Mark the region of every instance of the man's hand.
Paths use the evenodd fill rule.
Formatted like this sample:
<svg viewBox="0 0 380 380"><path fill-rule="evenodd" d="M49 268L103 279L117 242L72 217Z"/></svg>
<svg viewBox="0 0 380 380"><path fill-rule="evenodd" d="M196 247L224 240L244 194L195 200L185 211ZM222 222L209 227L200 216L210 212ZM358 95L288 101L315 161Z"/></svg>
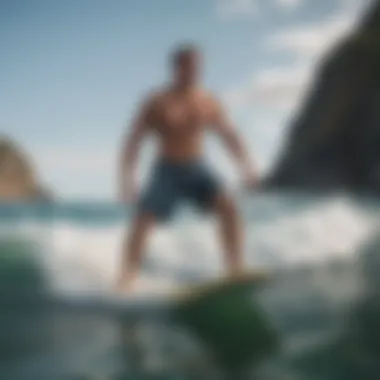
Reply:
<svg viewBox="0 0 380 380"><path fill-rule="evenodd" d="M244 178L243 176L244 185L247 189L252 190L258 189L260 185L260 180L256 172L257 171L251 170L253 169L249 169L244 171Z"/></svg>

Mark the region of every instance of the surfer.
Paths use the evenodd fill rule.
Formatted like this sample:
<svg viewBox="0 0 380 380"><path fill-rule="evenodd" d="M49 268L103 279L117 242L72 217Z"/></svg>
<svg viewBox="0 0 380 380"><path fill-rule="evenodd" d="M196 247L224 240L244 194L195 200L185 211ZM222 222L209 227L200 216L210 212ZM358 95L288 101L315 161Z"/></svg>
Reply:
<svg viewBox="0 0 380 380"><path fill-rule="evenodd" d="M170 60L172 80L165 88L151 94L143 102L123 143L121 155L119 178L120 194L124 202L136 203L136 213L131 223L130 232L125 235L123 245L123 260L118 285L119 290L128 290L132 288L138 273L146 240L154 225L171 217L178 203L185 199L190 200L203 210L212 212L217 216L220 226L220 237L224 250L227 271L231 275L238 274L242 269L243 231L241 219L234 200L217 176L205 163L202 150L205 131L213 131L218 135L235 158L242 172L246 186L255 187L258 183L258 175L241 138L230 121L223 107L214 95L202 88L200 84L200 72L202 65L202 54L196 45L182 45L173 51ZM144 138L150 134L155 135L158 141L159 151L149 182L141 195L136 192L136 165L140 146Z"/></svg>

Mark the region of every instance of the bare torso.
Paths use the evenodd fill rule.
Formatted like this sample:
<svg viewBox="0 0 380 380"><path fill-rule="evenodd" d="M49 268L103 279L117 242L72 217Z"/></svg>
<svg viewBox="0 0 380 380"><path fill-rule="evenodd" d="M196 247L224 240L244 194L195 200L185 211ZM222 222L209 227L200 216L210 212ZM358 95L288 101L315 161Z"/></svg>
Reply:
<svg viewBox="0 0 380 380"><path fill-rule="evenodd" d="M149 123L152 130L158 138L159 144L159 156L173 161L186 161L202 156L204 131L209 124L212 123L213 105L212 97L204 91L200 89L194 89L186 92L179 92L171 90L164 91L156 94L152 100L149 114Z"/></svg>

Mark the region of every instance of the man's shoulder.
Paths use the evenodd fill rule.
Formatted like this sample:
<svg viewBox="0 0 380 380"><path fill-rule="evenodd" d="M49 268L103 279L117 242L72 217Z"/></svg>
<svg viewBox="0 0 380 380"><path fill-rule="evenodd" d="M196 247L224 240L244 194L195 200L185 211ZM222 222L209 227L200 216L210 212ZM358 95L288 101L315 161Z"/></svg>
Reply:
<svg viewBox="0 0 380 380"><path fill-rule="evenodd" d="M155 104L164 97L165 93L165 90L161 88L155 88L148 91L143 98L145 102L152 105Z"/></svg>
<svg viewBox="0 0 380 380"><path fill-rule="evenodd" d="M169 87L157 87L159 88L152 89L146 94L144 98L145 102L151 105L155 105L168 98L172 91ZM201 87L196 89L196 97L201 101L205 103L210 106L217 107L221 104L219 98L216 93L211 90L206 88Z"/></svg>
<svg viewBox="0 0 380 380"><path fill-rule="evenodd" d="M157 108L162 102L163 97L164 98L165 94L164 90L160 89L151 89L151 90L144 94L141 98L140 102L143 109L147 111L144 112L154 112Z"/></svg>
<svg viewBox="0 0 380 380"><path fill-rule="evenodd" d="M216 110L220 108L221 107L221 103L220 99L214 91L207 89L201 89L200 92L200 97L208 107L209 107Z"/></svg>
<svg viewBox="0 0 380 380"><path fill-rule="evenodd" d="M216 103L217 99L217 98L214 93L210 90L206 88L198 88L196 92L196 96L198 100L207 105L213 105Z"/></svg>
<svg viewBox="0 0 380 380"><path fill-rule="evenodd" d="M202 98L206 100L212 100L214 97L214 93L209 89L204 87L201 87L197 88L197 95Z"/></svg>

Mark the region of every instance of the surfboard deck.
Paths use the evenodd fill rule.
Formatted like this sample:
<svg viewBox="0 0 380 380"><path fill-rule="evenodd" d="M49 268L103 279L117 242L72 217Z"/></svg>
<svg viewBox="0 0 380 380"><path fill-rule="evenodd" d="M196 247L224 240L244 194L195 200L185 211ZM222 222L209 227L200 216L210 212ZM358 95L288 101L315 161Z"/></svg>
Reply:
<svg viewBox="0 0 380 380"><path fill-rule="evenodd" d="M105 292L77 292L73 293L56 295L52 297L53 302L75 309L93 312L99 312L111 315L126 315L131 314L137 317L141 317L145 314L155 315L164 310L168 312L188 303L208 297L215 297L217 294L223 297L232 293L240 294L254 290L265 285L272 279L272 275L267 272L248 272L235 277L218 277L208 281L204 281L194 284L189 284L177 287L176 289L162 289L158 290L152 285L152 290L146 289L137 293L126 294L118 293L113 290Z"/></svg>
<svg viewBox="0 0 380 380"><path fill-rule="evenodd" d="M110 294L99 296L71 299L71 307L97 312L120 318L121 323L132 321L142 322L148 319L156 320L162 317L166 320L179 326L200 341L213 356L218 365L227 369L240 369L259 361L274 351L278 346L278 337L271 324L256 295L259 290L269 284L273 277L270 273L262 272L249 272L233 278L222 277L190 286L184 286L176 291L164 293L157 293L151 292L129 296L115 295Z"/></svg>
<svg viewBox="0 0 380 380"><path fill-rule="evenodd" d="M278 346L278 338L267 317L264 310L260 307L256 295L260 288L267 285L272 278L271 273L259 272L251 272L232 278L221 278L186 289L175 297L176 302L173 314L173 319L186 329L194 334L214 355L215 361L221 366L227 369L240 369L253 364L273 352Z"/></svg>
<svg viewBox="0 0 380 380"><path fill-rule="evenodd" d="M239 292L262 286L269 282L273 278L271 273L263 271L256 271L254 272L246 272L233 277L229 276L224 276L200 283L180 287L177 291L173 291L169 296L174 302L186 302L201 297L215 293L232 292Z"/></svg>

